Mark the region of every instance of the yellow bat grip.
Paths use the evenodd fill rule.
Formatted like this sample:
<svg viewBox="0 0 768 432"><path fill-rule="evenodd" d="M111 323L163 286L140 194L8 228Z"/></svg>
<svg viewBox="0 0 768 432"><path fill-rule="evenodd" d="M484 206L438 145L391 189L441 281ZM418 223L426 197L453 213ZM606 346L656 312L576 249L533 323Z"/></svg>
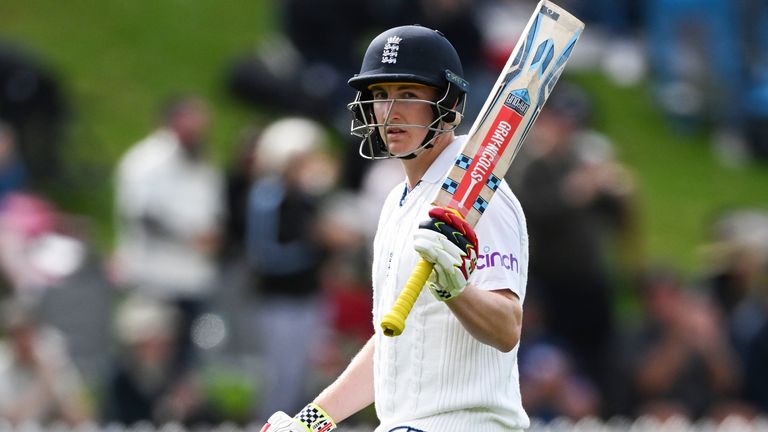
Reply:
<svg viewBox="0 0 768 432"><path fill-rule="evenodd" d="M399 336L403 331L405 327L405 321L421 291L424 285L427 281L433 269L433 264L423 259L420 259L389 313L385 315L381 322L381 326L386 336Z"/></svg>

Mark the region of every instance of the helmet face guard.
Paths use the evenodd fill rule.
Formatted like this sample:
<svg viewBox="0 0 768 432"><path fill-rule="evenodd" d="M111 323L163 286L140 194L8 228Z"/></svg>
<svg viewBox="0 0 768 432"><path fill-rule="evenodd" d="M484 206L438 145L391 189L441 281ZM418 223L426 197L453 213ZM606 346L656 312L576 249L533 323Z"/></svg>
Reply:
<svg viewBox="0 0 768 432"><path fill-rule="evenodd" d="M370 92L358 91L355 101L347 105L353 116L350 131L352 135L361 138L359 154L366 159L379 159L396 158L409 159L416 156L425 149L430 147L435 139L441 134L452 131L458 126L463 116L464 106L464 100L463 95L458 95L459 100L452 94L449 83L449 87L438 101L432 101L420 99L393 99L373 100L370 96ZM389 144L385 134L380 133L390 126L405 129L424 129L428 132L418 148L406 153L396 154L389 151ZM401 104L414 103L428 104L433 112L433 119L431 123L425 125L419 124L411 124L391 123L389 116L395 103ZM385 119L377 119L375 114L374 107L381 104L388 105L384 111L388 113ZM445 104L449 99L454 101L454 106L447 109Z"/></svg>
<svg viewBox="0 0 768 432"><path fill-rule="evenodd" d="M407 159L415 157L424 149L430 147L437 136L454 130L462 120L468 84L462 77L463 69L456 50L440 32L416 25L393 28L382 33L372 41L365 54L360 72L349 80L349 84L358 91L355 101L347 106L353 115L351 134L362 138L360 149L361 156L371 159L379 159L396 157ZM396 103L425 103L430 105L433 113L433 121L428 125L391 124L389 118L377 119L373 107L379 103L392 105ZM435 101L405 99L373 100L369 85L386 83L415 83L438 88L443 94ZM386 136L381 134L387 127L410 128L422 128L427 130L426 136L418 149L405 154L391 154Z"/></svg>

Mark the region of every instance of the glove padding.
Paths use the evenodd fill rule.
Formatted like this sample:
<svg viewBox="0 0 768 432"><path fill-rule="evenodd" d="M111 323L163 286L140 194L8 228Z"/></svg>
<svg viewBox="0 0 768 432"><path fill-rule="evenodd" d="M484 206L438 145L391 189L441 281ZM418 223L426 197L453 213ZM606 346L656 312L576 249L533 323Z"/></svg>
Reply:
<svg viewBox="0 0 768 432"><path fill-rule="evenodd" d="M454 298L462 293L467 284L469 277L475 268L477 259L477 237L472 227L457 214L448 208L436 207L428 212L431 219L421 223L414 237L414 247L424 260L434 264L434 270L427 284L430 291L439 301L445 301Z"/></svg>
<svg viewBox="0 0 768 432"><path fill-rule="evenodd" d="M330 432L337 428L331 417L313 402L300 411L295 417L291 417L284 412L280 411L274 413L268 420L266 424L262 427L261 432Z"/></svg>

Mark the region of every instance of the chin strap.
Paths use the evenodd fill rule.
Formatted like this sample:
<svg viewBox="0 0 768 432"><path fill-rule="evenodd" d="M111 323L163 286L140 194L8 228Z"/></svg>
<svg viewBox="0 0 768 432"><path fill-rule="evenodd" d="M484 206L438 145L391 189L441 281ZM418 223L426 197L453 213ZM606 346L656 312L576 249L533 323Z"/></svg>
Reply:
<svg viewBox="0 0 768 432"><path fill-rule="evenodd" d="M434 147L433 141L439 136L434 130L430 130L427 135L423 141L421 146L415 150L405 155L395 156L399 159L404 160L408 160L413 159L420 155L424 151ZM446 132L446 131L439 133L441 134Z"/></svg>
<svg viewBox="0 0 768 432"><path fill-rule="evenodd" d="M421 146L415 150L405 155L397 156L397 158L403 160L407 160L414 159L424 151L428 149L435 147L432 142L435 138L435 131L429 131L423 142Z"/></svg>

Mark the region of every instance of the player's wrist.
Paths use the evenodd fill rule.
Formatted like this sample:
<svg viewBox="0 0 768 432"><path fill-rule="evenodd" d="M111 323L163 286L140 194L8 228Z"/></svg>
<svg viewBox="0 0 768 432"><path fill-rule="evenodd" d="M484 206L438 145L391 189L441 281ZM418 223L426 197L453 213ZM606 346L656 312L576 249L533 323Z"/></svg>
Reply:
<svg viewBox="0 0 768 432"><path fill-rule="evenodd" d="M293 418L306 427L308 432L329 432L335 430L337 426L333 419L320 406L315 403L309 403Z"/></svg>

